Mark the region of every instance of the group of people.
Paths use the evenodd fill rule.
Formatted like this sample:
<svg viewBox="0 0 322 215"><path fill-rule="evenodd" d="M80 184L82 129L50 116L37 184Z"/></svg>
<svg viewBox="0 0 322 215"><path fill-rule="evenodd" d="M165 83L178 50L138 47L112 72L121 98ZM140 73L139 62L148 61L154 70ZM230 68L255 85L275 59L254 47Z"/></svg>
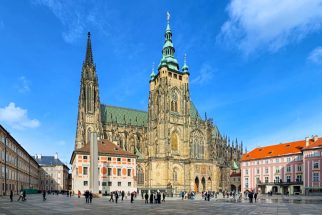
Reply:
<svg viewBox="0 0 322 215"><path fill-rule="evenodd" d="M26 201L26 191L25 190L21 190L19 197L17 201L20 201L20 198L22 201ZM10 193L10 199L12 199L11 195L13 195L12 190Z"/></svg>
<svg viewBox="0 0 322 215"><path fill-rule="evenodd" d="M149 196L148 192L145 192L144 196L145 202L145 204L148 204L150 201L150 204L154 204L153 203L157 204L161 204L161 195L162 197L162 202L165 202L165 198L166 196L165 192L161 193L159 190L155 193L151 192ZM142 195L143 197L143 192Z"/></svg>
<svg viewBox="0 0 322 215"><path fill-rule="evenodd" d="M258 193L257 192L249 191L250 192L246 193L246 197L247 195L249 199L249 203L253 203L254 200L256 204Z"/></svg>
<svg viewBox="0 0 322 215"><path fill-rule="evenodd" d="M93 196L92 192L87 190L87 192L86 190L84 194L86 203L92 203Z"/></svg>
<svg viewBox="0 0 322 215"><path fill-rule="evenodd" d="M125 197L125 192L123 191L115 191L110 193L110 197L109 202L113 202L115 201L115 203L118 203L118 200L121 195L121 200L123 201L126 196ZM135 202L134 201L134 197L136 197L136 192L131 192L133 193L128 192L128 196L129 194L131 198L131 203ZM115 200L114 199L115 196Z"/></svg>

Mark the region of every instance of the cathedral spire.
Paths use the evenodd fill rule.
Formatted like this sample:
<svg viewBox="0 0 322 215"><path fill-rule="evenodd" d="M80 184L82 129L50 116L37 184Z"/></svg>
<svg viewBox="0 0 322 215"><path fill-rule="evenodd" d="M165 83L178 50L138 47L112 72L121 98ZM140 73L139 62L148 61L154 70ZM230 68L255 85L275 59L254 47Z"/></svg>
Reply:
<svg viewBox="0 0 322 215"><path fill-rule="evenodd" d="M151 81L154 80L155 76L154 69L154 63L153 61L152 67L152 71L150 75L150 79Z"/></svg>
<svg viewBox="0 0 322 215"><path fill-rule="evenodd" d="M179 72L179 66L177 61L174 57L175 50L172 41L172 34L170 26L170 14L171 13L167 12L167 24L165 33L164 38L165 36L165 40L162 51L162 58L159 65L158 69L159 69L163 66L165 66L169 69L176 72Z"/></svg>
<svg viewBox="0 0 322 215"><path fill-rule="evenodd" d="M90 32L88 32L87 47L85 61L84 63L87 64L93 64L93 57L91 43Z"/></svg>
<svg viewBox="0 0 322 215"><path fill-rule="evenodd" d="M189 69L187 65L187 54L185 54L184 57L184 64L182 68L182 72L185 73L189 74Z"/></svg>

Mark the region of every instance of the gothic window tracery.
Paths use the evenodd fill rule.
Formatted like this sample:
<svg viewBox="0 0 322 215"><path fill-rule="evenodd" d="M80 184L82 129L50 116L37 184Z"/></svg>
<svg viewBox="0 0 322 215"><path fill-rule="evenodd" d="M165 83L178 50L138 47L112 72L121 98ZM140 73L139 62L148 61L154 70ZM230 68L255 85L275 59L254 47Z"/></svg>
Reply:
<svg viewBox="0 0 322 215"><path fill-rule="evenodd" d="M178 151L178 138L176 132L173 132L171 135L171 150L174 151Z"/></svg>
<svg viewBox="0 0 322 215"><path fill-rule="evenodd" d="M192 139L191 156L194 158L199 159L203 159L204 157L204 139L203 134L199 131L194 131L192 134Z"/></svg>
<svg viewBox="0 0 322 215"><path fill-rule="evenodd" d="M143 170L141 166L138 166L137 169L137 174L138 182L137 180L138 185L144 185L144 174Z"/></svg>
<svg viewBox="0 0 322 215"><path fill-rule="evenodd" d="M178 98L177 93L173 90L171 94L171 97L170 110L174 112L178 112Z"/></svg>

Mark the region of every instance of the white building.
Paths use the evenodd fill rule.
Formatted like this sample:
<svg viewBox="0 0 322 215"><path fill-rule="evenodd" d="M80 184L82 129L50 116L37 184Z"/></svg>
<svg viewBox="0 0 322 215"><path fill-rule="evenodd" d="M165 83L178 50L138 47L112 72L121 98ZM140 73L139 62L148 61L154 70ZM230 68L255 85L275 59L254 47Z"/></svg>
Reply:
<svg viewBox="0 0 322 215"><path fill-rule="evenodd" d="M112 191L121 191L130 192L137 191L136 174L136 155L122 149L118 146L111 142L107 140L101 140L97 142L98 146L98 178L99 192L103 194L106 192L109 193ZM74 151L71 158L70 162L72 166L72 189L76 195L80 190L83 194L85 190L90 190L90 144L88 144L83 147Z"/></svg>

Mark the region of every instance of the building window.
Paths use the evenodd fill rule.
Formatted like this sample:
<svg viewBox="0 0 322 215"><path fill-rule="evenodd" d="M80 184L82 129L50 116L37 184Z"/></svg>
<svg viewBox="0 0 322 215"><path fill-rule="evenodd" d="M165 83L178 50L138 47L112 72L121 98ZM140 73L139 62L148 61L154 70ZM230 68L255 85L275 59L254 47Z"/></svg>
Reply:
<svg viewBox="0 0 322 215"><path fill-rule="evenodd" d="M127 169L127 176L131 176L131 169Z"/></svg>
<svg viewBox="0 0 322 215"><path fill-rule="evenodd" d="M176 182L177 182L177 170L173 170L173 181Z"/></svg>
<svg viewBox="0 0 322 215"><path fill-rule="evenodd" d="M138 180L137 180L139 185L144 185L144 173L142 167L138 166L137 169L137 176Z"/></svg>
<svg viewBox="0 0 322 215"><path fill-rule="evenodd" d="M83 156L83 159L86 160L88 159L88 156Z"/></svg>
<svg viewBox="0 0 322 215"><path fill-rule="evenodd" d="M112 186L112 182L110 181L108 181L108 186Z"/></svg>
<svg viewBox="0 0 322 215"><path fill-rule="evenodd" d="M127 159L127 162L131 162L131 159Z"/></svg>
<svg viewBox="0 0 322 215"><path fill-rule="evenodd" d="M287 175L289 176L286 176L286 179L289 184L291 181L291 176Z"/></svg>
<svg viewBox="0 0 322 215"><path fill-rule="evenodd" d="M117 176L121 176L121 169L117 169Z"/></svg>
<svg viewBox="0 0 322 215"><path fill-rule="evenodd" d="M111 157L108 157L108 161L111 161Z"/></svg>
<svg viewBox="0 0 322 215"><path fill-rule="evenodd" d="M88 186L88 181L85 181L83 182L84 186Z"/></svg>
<svg viewBox="0 0 322 215"><path fill-rule="evenodd" d="M121 187L121 182L118 182L118 186Z"/></svg>
<svg viewBox="0 0 322 215"><path fill-rule="evenodd" d="M245 175L248 175L248 169L245 169Z"/></svg>
<svg viewBox="0 0 322 215"><path fill-rule="evenodd" d="M131 187L131 182L128 182L128 187Z"/></svg>
<svg viewBox="0 0 322 215"><path fill-rule="evenodd" d="M313 175L313 182L317 182L320 181L319 177L319 173L318 172L314 172Z"/></svg>
<svg viewBox="0 0 322 215"><path fill-rule="evenodd" d="M268 174L268 168L265 168L265 174Z"/></svg>
<svg viewBox="0 0 322 215"><path fill-rule="evenodd" d="M277 163L279 163L279 159L277 157L275 161Z"/></svg>
<svg viewBox="0 0 322 215"><path fill-rule="evenodd" d="M108 174L106 175L111 176L112 172L112 168L108 168Z"/></svg>
<svg viewBox="0 0 322 215"><path fill-rule="evenodd" d="M268 183L268 177L265 177L265 183Z"/></svg>
<svg viewBox="0 0 322 215"><path fill-rule="evenodd" d="M106 182L102 182L102 185L103 187L107 185L107 183Z"/></svg>
<svg viewBox="0 0 322 215"><path fill-rule="evenodd" d="M268 158L267 160L266 158L265 163L268 164L269 162Z"/></svg>
<svg viewBox="0 0 322 215"><path fill-rule="evenodd" d="M88 167L83 167L83 175L88 175Z"/></svg>
<svg viewBox="0 0 322 215"><path fill-rule="evenodd" d="M256 163L257 165L261 162L257 160Z"/></svg>
<svg viewBox="0 0 322 215"><path fill-rule="evenodd" d="M302 182L302 175L297 175L296 180L296 182Z"/></svg>
<svg viewBox="0 0 322 215"><path fill-rule="evenodd" d="M121 158L117 158L117 161L120 162L121 160Z"/></svg>
<svg viewBox="0 0 322 215"><path fill-rule="evenodd" d="M313 169L319 169L319 162L315 161L313 163Z"/></svg>
<svg viewBox="0 0 322 215"><path fill-rule="evenodd" d="M302 171L302 165L298 165L297 167L297 171L300 172Z"/></svg>
<svg viewBox="0 0 322 215"><path fill-rule="evenodd" d="M288 156L286 160L288 161L286 162L291 162L291 158L289 157Z"/></svg>
<svg viewBox="0 0 322 215"><path fill-rule="evenodd" d="M245 188L248 188L249 187L249 183L248 178L245 178Z"/></svg>
<svg viewBox="0 0 322 215"><path fill-rule="evenodd" d="M276 176L274 182L276 183L280 183L280 177L278 176Z"/></svg>
<svg viewBox="0 0 322 215"><path fill-rule="evenodd" d="M178 140L177 135L174 131L171 135L171 150L173 151L177 151L178 149Z"/></svg>
<svg viewBox="0 0 322 215"><path fill-rule="evenodd" d="M257 184L261 183L260 180L260 178L258 177L256 177L256 182Z"/></svg>
<svg viewBox="0 0 322 215"><path fill-rule="evenodd" d="M280 173L280 169L281 168L277 167L276 166L275 173Z"/></svg>
<svg viewBox="0 0 322 215"><path fill-rule="evenodd" d="M286 172L291 172L291 166L287 166L286 168Z"/></svg>

